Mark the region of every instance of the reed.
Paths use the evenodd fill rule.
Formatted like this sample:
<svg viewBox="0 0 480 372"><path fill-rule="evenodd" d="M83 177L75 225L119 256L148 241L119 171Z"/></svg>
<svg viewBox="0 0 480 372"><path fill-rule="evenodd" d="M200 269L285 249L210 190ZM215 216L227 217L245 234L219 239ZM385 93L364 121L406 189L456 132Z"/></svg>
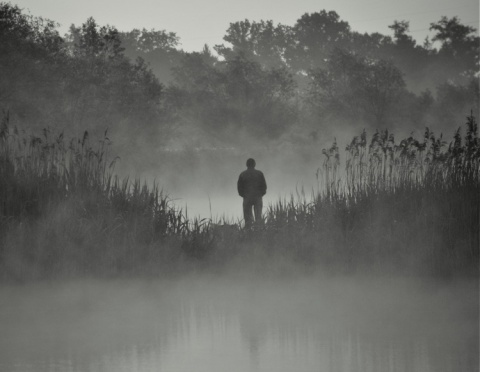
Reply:
<svg viewBox="0 0 480 372"><path fill-rule="evenodd" d="M300 265L303 270L398 272L428 273L435 275L478 274L480 209L480 143L477 124L473 115L467 116L465 136L457 129L450 144L427 128L421 141L411 137L397 142L389 131L376 132L369 140L364 131L346 147L344 167L336 141L324 153L324 162L317 172L318 188L309 198L302 191L267 207L263 223L246 230L238 223L209 219L189 218L186 211L176 207L157 183L149 185L137 179L121 179L114 174L115 159L110 160L108 133L93 145L87 132L79 139L68 140L45 129L41 136L33 136L11 127L5 114L0 127L0 267L3 280L85 275L106 276L131 275L158 275L206 268L253 267L257 270Z"/></svg>
<svg viewBox="0 0 480 372"><path fill-rule="evenodd" d="M21 272L20 276L33 277L86 272L106 273L135 272L139 263L152 262L168 266L170 261L182 255L194 256L200 244L206 245L211 242L207 238L209 221L196 219L189 220L183 210L176 208L158 184L148 185L139 180L121 179L113 174L116 159L110 161L108 151L110 142L106 132L103 139L92 145L87 131L80 139L66 140L62 134L54 136L46 128L41 136L31 135L9 126L8 114L1 121L0 142L0 267L4 276L8 278L10 271Z"/></svg>
<svg viewBox="0 0 480 372"><path fill-rule="evenodd" d="M329 149L323 150L324 158L323 166L318 170L319 190L308 202L303 198L280 201L268 209L265 228L287 233L283 239L291 239L290 246L310 247L307 256L312 261L329 262L335 259L342 268L354 269L362 266L404 270L408 267L441 273L478 271L480 216L480 145L477 122L471 114L466 120L466 134L462 137L460 129L455 132L453 139L449 144L427 128L422 141L410 137L397 143L389 131L376 132L369 141L365 132L354 138L346 148L345 168L341 170L339 150L335 141Z"/></svg>

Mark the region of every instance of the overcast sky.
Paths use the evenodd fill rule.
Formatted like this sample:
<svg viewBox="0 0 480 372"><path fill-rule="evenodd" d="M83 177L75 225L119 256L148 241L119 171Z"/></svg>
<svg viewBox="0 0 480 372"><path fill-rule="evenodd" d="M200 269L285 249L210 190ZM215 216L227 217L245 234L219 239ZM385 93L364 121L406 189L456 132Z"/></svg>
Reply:
<svg viewBox="0 0 480 372"><path fill-rule="evenodd" d="M343 20L348 21L352 29L361 32L379 32L385 34L392 34L388 26L395 20L409 20L411 35L421 43L427 35L432 35L428 30L430 23L438 21L442 15L459 17L462 22L478 29L479 15L479 0L321 0L206 0L202 1L184 0L136 0L132 1L118 0L11 0L10 2L30 11L32 15L45 17L61 23L60 31L63 35L72 23L79 25L92 15L99 25L109 24L122 31L128 31L137 28L164 30L174 32L180 37L181 47L187 51L200 51L205 43L211 46L223 43L222 39L230 23L246 19L253 20L273 20L275 24L293 25L302 14L323 10L335 10Z"/></svg>

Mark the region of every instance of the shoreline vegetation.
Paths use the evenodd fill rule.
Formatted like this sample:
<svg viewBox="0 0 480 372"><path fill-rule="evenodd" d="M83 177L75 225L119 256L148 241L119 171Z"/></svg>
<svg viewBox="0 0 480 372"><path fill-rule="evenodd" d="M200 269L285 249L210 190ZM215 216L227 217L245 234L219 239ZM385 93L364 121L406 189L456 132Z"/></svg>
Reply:
<svg viewBox="0 0 480 372"><path fill-rule="evenodd" d="M369 138L365 131L351 141L342 155L336 143L324 151L317 174L318 189L311 197L299 195L268 205L263 222L250 231L233 222L204 218L190 218L170 201L158 184L150 186L137 179L120 178L114 174L115 159L110 158L108 133L94 147L86 131L81 139L69 139L45 129L40 136L31 135L10 126L8 116L3 117L0 129L0 281L18 281L89 276L102 277L174 275L202 271L220 272L232 270L284 274L297 272L358 273L421 275L448 278L454 276L478 276L480 213L480 142L477 122L471 113L462 131L460 127L448 141L426 129L421 140L411 137L398 141L387 131L376 132Z"/></svg>

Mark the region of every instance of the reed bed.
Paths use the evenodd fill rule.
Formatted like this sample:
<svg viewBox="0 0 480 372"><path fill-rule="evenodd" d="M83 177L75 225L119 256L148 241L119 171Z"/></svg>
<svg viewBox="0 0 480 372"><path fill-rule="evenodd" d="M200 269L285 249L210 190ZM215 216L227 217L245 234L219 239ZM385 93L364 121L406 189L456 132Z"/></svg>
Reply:
<svg viewBox="0 0 480 372"><path fill-rule="evenodd" d="M8 115L1 122L0 135L0 267L3 277L39 277L65 275L78 275L90 273L110 275L136 272L140 270L169 270L170 262L177 261L183 256L201 257L199 245L210 244L209 220L189 219L182 209L176 208L157 184L149 186L138 179L121 179L114 175L114 166L117 159L109 160L108 151L110 142L106 132L103 139L92 145L87 131L80 139L65 140L63 134L53 135L46 128L40 136L31 135L9 126Z"/></svg>
<svg viewBox="0 0 480 372"><path fill-rule="evenodd" d="M263 223L246 230L238 223L188 217L185 211L176 207L157 184L148 185L137 179L120 179L113 173L116 159L110 160L108 133L93 145L86 131L80 139L66 140L63 135L44 130L41 136L34 136L10 127L7 114L1 122L0 135L0 269L3 280L90 275L101 276L137 275L160 275L208 268L217 270L249 267L262 272L268 268L282 272L293 269L334 271L343 273L359 271L417 273L445 276L460 274L478 274L480 209L480 143L477 124L473 115L467 116L465 136L459 128L449 143L427 129L421 141L411 137L397 143L393 135L386 131L375 133L369 141L364 131L347 146L344 167L340 166L340 151L336 143L323 151L324 162L317 172L318 188L309 198L301 193L268 206Z"/></svg>
<svg viewBox="0 0 480 372"><path fill-rule="evenodd" d="M281 201L268 208L265 228L284 232L280 240L291 239L289 245L296 248L312 262L317 261L348 270L356 270L360 268L380 270L405 270L406 268L443 275L462 272L478 273L480 217L480 143L477 124L472 114L466 121L466 134L462 137L461 128L456 131L450 144L426 128L422 141L412 137L402 140L397 144L393 135L387 131L376 132L369 141L365 132L354 138L346 148L345 168L341 168L339 150L335 141L330 148L323 150L324 162L317 172L319 187L309 200L304 196Z"/></svg>

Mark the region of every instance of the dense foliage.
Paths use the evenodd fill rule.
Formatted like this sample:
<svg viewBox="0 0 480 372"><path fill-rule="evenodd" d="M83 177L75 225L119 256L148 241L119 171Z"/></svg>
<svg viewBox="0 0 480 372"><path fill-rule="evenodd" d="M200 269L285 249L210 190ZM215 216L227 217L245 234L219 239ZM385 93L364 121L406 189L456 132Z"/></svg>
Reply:
<svg viewBox="0 0 480 372"><path fill-rule="evenodd" d="M92 18L80 27L71 27L70 33L66 39L59 36L55 23L26 15L17 7L0 2L0 80L0 108L9 113L13 120L27 127L56 127L71 133L77 133L86 129L98 134L111 127L133 138L148 138L161 139L162 130L168 126L161 106L162 86L142 59L133 63L124 55L118 31L112 27L99 27Z"/></svg>
<svg viewBox="0 0 480 372"><path fill-rule="evenodd" d="M409 35L409 21L396 21L390 26L394 36L357 33L334 10L303 14L293 26L276 24L272 20L232 22L224 37L226 44L213 46L216 54L206 45L202 51L187 53L179 49L180 40L174 32L152 29L121 32L112 26L99 26L92 17L80 26L72 25L67 35L61 37L54 22L31 16L16 6L2 2L0 6L0 109L9 112L12 121L26 126L57 127L76 133L86 129L99 135L108 127L118 137L116 144L123 144L122 139L129 137L129 146L156 146L189 133L204 141L236 142L242 133L263 140L286 137L293 132L306 136L321 132L333 124L356 131L360 128L403 130L407 132L429 126L438 131L451 130L451 124L460 122L463 115L471 110L477 115L479 110L479 39L474 28L461 23L459 19L444 17L429 26L434 38L420 45Z"/></svg>

